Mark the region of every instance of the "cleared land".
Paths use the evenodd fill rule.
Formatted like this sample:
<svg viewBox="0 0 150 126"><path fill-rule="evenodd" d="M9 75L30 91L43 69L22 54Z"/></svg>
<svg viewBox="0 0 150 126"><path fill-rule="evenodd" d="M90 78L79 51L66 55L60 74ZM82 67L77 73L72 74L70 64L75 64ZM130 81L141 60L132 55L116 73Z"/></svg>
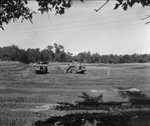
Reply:
<svg viewBox="0 0 150 126"><path fill-rule="evenodd" d="M35 121L47 119L55 115L59 115L63 116L67 114L74 113L79 112L77 113L85 112L85 110L77 110L66 111L65 109L61 110L54 110L54 107L61 103L67 102L68 103L73 104L77 101L79 102L84 100L79 96L83 96L83 91L87 94L92 97L97 97L102 94L103 98L103 102L128 102L129 100L128 98L124 98L119 95L118 92L119 89L132 89L139 90L145 94L148 98L150 95L150 63L144 64L135 63L133 64L109 64L109 77L108 74L108 64L87 64L87 74L63 74L62 72L68 64L56 64L49 64L48 68L49 72L48 74L35 74L34 69L32 65L26 65L22 63L17 62L1 61L0 64L0 125L5 126L29 126L34 124ZM139 107L148 111L149 111L150 105L146 104ZM61 71L59 74L59 71L55 72L55 67L61 67ZM129 106L128 110L133 109L138 109L135 107ZM97 112L97 110L88 111L91 112ZM146 118L150 117L148 113Z"/></svg>

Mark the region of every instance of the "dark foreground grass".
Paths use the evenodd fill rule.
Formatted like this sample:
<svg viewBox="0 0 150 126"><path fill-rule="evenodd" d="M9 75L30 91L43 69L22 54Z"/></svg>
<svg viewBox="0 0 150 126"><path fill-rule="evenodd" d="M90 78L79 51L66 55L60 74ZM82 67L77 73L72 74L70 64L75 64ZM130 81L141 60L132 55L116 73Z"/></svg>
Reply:
<svg viewBox="0 0 150 126"><path fill-rule="evenodd" d="M83 113L69 114L64 116L60 116L52 117L44 121L38 121L33 124L36 126L149 126L150 124L150 119L149 121L150 116L150 112L138 112L132 113L134 112L129 112L127 113L111 114L93 113Z"/></svg>

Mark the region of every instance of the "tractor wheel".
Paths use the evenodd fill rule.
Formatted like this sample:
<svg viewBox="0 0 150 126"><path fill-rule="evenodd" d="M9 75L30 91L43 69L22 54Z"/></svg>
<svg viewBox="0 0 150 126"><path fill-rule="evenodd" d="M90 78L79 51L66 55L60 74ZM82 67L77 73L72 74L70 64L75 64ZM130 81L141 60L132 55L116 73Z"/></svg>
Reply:
<svg viewBox="0 0 150 126"><path fill-rule="evenodd" d="M77 73L77 69L75 67L72 71L72 73L76 74Z"/></svg>
<svg viewBox="0 0 150 126"><path fill-rule="evenodd" d="M37 71L34 72L37 74L39 74L39 72Z"/></svg>
<svg viewBox="0 0 150 126"><path fill-rule="evenodd" d="M75 74L77 72L76 67L73 67L70 69L72 74L73 72Z"/></svg>
<svg viewBox="0 0 150 126"><path fill-rule="evenodd" d="M66 72L68 73L72 73L72 70L70 69Z"/></svg>

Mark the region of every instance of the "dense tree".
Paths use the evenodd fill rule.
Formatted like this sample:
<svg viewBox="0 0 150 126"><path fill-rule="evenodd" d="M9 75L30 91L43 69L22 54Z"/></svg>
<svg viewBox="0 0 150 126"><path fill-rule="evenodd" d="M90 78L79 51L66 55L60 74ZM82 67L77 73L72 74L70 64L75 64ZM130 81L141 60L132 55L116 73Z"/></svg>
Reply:
<svg viewBox="0 0 150 126"><path fill-rule="evenodd" d="M107 55L102 55L101 58L101 63L109 63L109 56Z"/></svg>
<svg viewBox="0 0 150 126"><path fill-rule="evenodd" d="M28 48L27 50L21 49L18 46L14 45L2 47L0 47L0 60L4 60L19 61L25 63L36 62L40 61L53 62L70 62L75 61L87 63L127 63L136 63L134 62L145 63L150 62L150 54L137 54L127 55L129 54L123 55L112 55L114 54L106 55L101 55L97 53L92 54L91 51L78 53L78 54L73 56L73 54L69 52L66 53L64 48L63 46L56 43L52 46L50 45L46 47L46 49L41 50L41 52L39 48L34 49Z"/></svg>
<svg viewBox="0 0 150 126"><path fill-rule="evenodd" d="M3 47L0 54L2 56L0 56L2 60L10 60L10 55L9 51L6 50L9 50L8 47Z"/></svg>
<svg viewBox="0 0 150 126"><path fill-rule="evenodd" d="M91 53L90 51L86 52L82 52L77 55L76 58L79 62L83 62L92 63L94 62L94 58Z"/></svg>
<svg viewBox="0 0 150 126"><path fill-rule="evenodd" d="M49 56L49 61L54 61L54 50L53 52L54 47L51 45L49 45L47 46L45 51L47 51Z"/></svg>
<svg viewBox="0 0 150 126"><path fill-rule="evenodd" d="M17 52L19 52L19 56L17 60L18 61L25 63L29 62L28 61L28 59L27 55L26 50L22 49L18 49L20 50Z"/></svg>
<svg viewBox="0 0 150 126"><path fill-rule="evenodd" d="M4 29L3 27L4 23L8 24L11 20L15 21L20 18L21 18L23 22L24 19L32 21L33 14L36 14L36 12L32 11L27 5L29 0L0 0L0 26L3 30ZM38 2L39 9L38 10L42 13L54 10L56 13L57 14L64 14L66 9L71 7L72 4L74 0L36 0L36 2ZM132 7L135 3L141 4L144 8L146 6L150 6L150 0L113 0L117 2L116 3L114 6L114 9L116 9L121 6L124 10L127 10L128 7ZM111 0L106 0L106 2L99 8L94 10L97 12L98 11L109 2L113 1ZM82 2L85 1L87 0L78 0ZM149 14L147 18L149 18L150 16ZM149 23L148 21L147 23Z"/></svg>
<svg viewBox="0 0 150 126"><path fill-rule="evenodd" d="M1 56L0 56L2 59L15 61L18 60L19 56L20 58L20 55L18 46L14 45L10 45L12 46L8 46L1 48Z"/></svg>
<svg viewBox="0 0 150 126"><path fill-rule="evenodd" d="M64 51L64 47L63 46L56 43L54 43L55 53L60 53L58 52Z"/></svg>
<svg viewBox="0 0 150 126"><path fill-rule="evenodd" d="M65 60L63 59L66 59L66 54L64 50L64 47L63 46L56 43L54 43L55 54L54 55L54 60L60 62L64 62Z"/></svg>
<svg viewBox="0 0 150 126"><path fill-rule="evenodd" d="M101 58L99 54L98 53L94 53L93 55L92 53L93 60L95 63L99 63L101 60Z"/></svg>
<svg viewBox="0 0 150 126"><path fill-rule="evenodd" d="M66 61L68 62L72 62L74 60L73 55L72 53L68 52L66 54Z"/></svg>
<svg viewBox="0 0 150 126"><path fill-rule="evenodd" d="M119 63L119 61L120 61L118 56L116 55L110 54L109 57L109 63L116 63L114 64Z"/></svg>
<svg viewBox="0 0 150 126"><path fill-rule="evenodd" d="M39 48L33 49L28 48L26 52L27 52L27 61L28 63L32 62L36 62L40 61L41 57L40 50Z"/></svg>
<svg viewBox="0 0 150 126"><path fill-rule="evenodd" d="M10 52L10 59L14 61L15 61L19 58L19 54L20 55L18 46L14 45L11 45L9 50Z"/></svg>
<svg viewBox="0 0 150 126"><path fill-rule="evenodd" d="M0 61L2 59L2 55L1 55L3 50L1 46L0 49Z"/></svg>
<svg viewBox="0 0 150 126"><path fill-rule="evenodd" d="M144 63L148 62L150 60L150 56L147 54L142 54L144 55L140 55L139 60L139 62Z"/></svg>
<svg viewBox="0 0 150 126"><path fill-rule="evenodd" d="M50 55L48 51L45 49L41 51L41 56L40 60L46 62L50 61L51 59L50 60Z"/></svg>
<svg viewBox="0 0 150 126"><path fill-rule="evenodd" d="M66 60L66 53L63 51L58 52L60 53L55 53L55 61L61 62L65 62Z"/></svg>
<svg viewBox="0 0 150 126"><path fill-rule="evenodd" d="M131 55L132 61L135 62L139 62L139 55L135 53Z"/></svg>
<svg viewBox="0 0 150 126"><path fill-rule="evenodd" d="M129 55L127 54L123 56L124 63L131 63L132 61L132 57Z"/></svg>

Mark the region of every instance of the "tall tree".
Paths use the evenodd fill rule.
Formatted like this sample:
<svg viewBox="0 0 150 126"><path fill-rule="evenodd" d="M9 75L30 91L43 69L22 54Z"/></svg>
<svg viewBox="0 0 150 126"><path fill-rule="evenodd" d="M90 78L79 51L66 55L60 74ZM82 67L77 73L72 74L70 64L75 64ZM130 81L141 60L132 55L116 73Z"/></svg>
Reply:
<svg viewBox="0 0 150 126"><path fill-rule="evenodd" d="M47 62L51 60L50 57L49 52L45 49L41 51L41 55L40 60L42 61Z"/></svg>
<svg viewBox="0 0 150 126"><path fill-rule="evenodd" d="M10 60L14 61L18 60L19 56L20 55L18 46L14 45L10 45L12 46L6 46L2 48L1 53L1 58L4 60Z"/></svg>
<svg viewBox="0 0 150 126"><path fill-rule="evenodd" d="M46 48L47 51L49 55L49 61L54 61L54 50L53 52L54 47L52 45L48 45Z"/></svg>
<svg viewBox="0 0 150 126"><path fill-rule="evenodd" d="M54 58L55 61L61 62L65 61L66 57L66 54L64 50L64 46L60 45L56 43L54 43L54 47L55 51Z"/></svg>
<svg viewBox="0 0 150 126"><path fill-rule="evenodd" d="M92 56L95 63L99 63L101 60L101 58L99 54L98 53L94 53Z"/></svg>
<svg viewBox="0 0 150 126"><path fill-rule="evenodd" d="M41 57L40 50L39 48L33 49L28 48L26 52L27 54L28 60L27 58L28 62L28 63L33 62L33 63L36 62L40 61Z"/></svg>
<svg viewBox="0 0 150 126"><path fill-rule="evenodd" d="M145 63L150 61L150 58L148 54L142 54L144 55L140 55L140 59L139 60L140 63Z"/></svg>
<svg viewBox="0 0 150 126"><path fill-rule="evenodd" d="M66 55L66 62L72 62L73 60L73 54L69 52L67 52Z"/></svg>
<svg viewBox="0 0 150 126"><path fill-rule="evenodd" d="M101 63L109 63L109 56L107 55L102 55L101 58Z"/></svg>

